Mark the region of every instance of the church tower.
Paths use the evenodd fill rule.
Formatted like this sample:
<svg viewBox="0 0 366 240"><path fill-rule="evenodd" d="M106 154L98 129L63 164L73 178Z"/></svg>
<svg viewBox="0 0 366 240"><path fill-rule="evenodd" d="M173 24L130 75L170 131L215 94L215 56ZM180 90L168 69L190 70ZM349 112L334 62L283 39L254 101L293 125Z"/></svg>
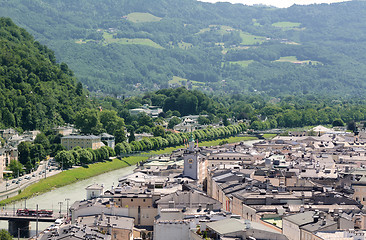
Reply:
<svg viewBox="0 0 366 240"><path fill-rule="evenodd" d="M199 161L197 151L195 151L194 147L195 143L192 135L191 133L191 137L190 137L188 149L185 151L183 156L184 160L184 164L183 177L188 177L198 181L199 178Z"/></svg>

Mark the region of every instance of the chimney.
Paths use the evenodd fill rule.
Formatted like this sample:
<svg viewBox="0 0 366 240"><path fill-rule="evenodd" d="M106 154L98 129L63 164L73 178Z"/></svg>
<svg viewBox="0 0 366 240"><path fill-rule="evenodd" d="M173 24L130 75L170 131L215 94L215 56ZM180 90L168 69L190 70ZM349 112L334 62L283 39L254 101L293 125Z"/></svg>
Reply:
<svg viewBox="0 0 366 240"><path fill-rule="evenodd" d="M213 211L213 204L212 203L208 203L206 207L207 211L209 212Z"/></svg>
<svg viewBox="0 0 366 240"><path fill-rule="evenodd" d="M303 213L305 211L304 206L305 205L301 205L300 208L300 213Z"/></svg>
<svg viewBox="0 0 366 240"><path fill-rule="evenodd" d="M319 218L319 216L317 215L313 215L313 222L316 223L318 222Z"/></svg>

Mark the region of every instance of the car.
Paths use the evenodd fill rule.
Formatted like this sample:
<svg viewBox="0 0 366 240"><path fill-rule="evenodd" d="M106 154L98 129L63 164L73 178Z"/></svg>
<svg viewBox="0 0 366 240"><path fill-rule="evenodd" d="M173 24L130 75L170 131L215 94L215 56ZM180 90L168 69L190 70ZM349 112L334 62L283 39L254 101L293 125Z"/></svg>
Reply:
<svg viewBox="0 0 366 240"><path fill-rule="evenodd" d="M16 181L16 179L14 179L13 178L12 183L15 183Z"/></svg>
<svg viewBox="0 0 366 240"><path fill-rule="evenodd" d="M18 181L22 181L24 179L20 178L19 179Z"/></svg>
<svg viewBox="0 0 366 240"><path fill-rule="evenodd" d="M16 181L16 184L19 184L19 181Z"/></svg>
<svg viewBox="0 0 366 240"><path fill-rule="evenodd" d="M36 176L35 172L33 175L32 173L32 177L36 177Z"/></svg>
<svg viewBox="0 0 366 240"><path fill-rule="evenodd" d="M6 183L7 188L9 185L10 187L10 183Z"/></svg>
<svg viewBox="0 0 366 240"><path fill-rule="evenodd" d="M29 180L31 177L29 176L25 176L25 179Z"/></svg>

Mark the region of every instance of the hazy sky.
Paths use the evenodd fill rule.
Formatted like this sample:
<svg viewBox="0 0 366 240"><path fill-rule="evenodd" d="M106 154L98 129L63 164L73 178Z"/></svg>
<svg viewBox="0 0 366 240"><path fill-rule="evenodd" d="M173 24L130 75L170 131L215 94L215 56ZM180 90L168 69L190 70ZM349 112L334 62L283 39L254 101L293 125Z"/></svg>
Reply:
<svg viewBox="0 0 366 240"><path fill-rule="evenodd" d="M224 2L237 3L241 3L246 5L261 4L274 6L282 8L290 7L294 4L303 5L317 3L330 3L339 2L343 2L346 0L201 0L199 1L215 3L216 2Z"/></svg>

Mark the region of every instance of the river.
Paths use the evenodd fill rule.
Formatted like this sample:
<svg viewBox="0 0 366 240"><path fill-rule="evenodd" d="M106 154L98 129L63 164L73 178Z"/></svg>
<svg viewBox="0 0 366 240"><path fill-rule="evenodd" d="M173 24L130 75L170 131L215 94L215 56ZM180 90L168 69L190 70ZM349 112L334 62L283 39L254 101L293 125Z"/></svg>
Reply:
<svg viewBox="0 0 366 240"><path fill-rule="evenodd" d="M84 180L62 187L32 198L6 206L6 210L10 210L12 211L21 208L36 209L37 203L39 209L45 209L52 210L57 214L60 210L60 206L59 202L62 202L61 207L62 213L66 213L67 205L67 201L64 199L69 199L69 206L76 201L82 200L86 198L86 192L85 188L90 185L96 183L103 184L105 190L110 189L118 184L118 179L133 172L135 166L128 166L130 167L123 168L106 173ZM8 221L0 221L0 229L8 229ZM35 223L31 222L31 230L30 234L31 236L35 235L36 228ZM39 229L42 230L48 227L51 223L39 223Z"/></svg>

